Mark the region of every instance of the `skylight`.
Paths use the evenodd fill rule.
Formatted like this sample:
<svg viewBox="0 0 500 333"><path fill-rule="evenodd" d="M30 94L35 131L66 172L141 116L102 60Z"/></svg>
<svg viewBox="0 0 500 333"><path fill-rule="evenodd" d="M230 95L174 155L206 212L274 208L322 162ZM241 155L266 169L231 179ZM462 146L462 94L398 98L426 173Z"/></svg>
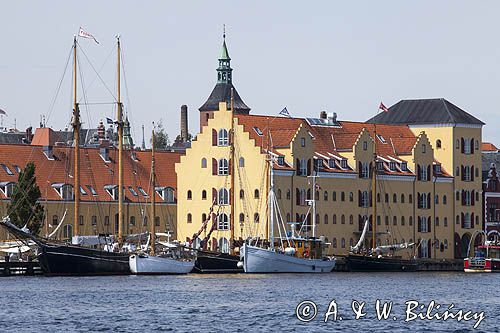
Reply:
<svg viewBox="0 0 500 333"><path fill-rule="evenodd" d="M138 187L139 192L145 197L148 197L148 195L145 190L141 187Z"/></svg>
<svg viewBox="0 0 500 333"><path fill-rule="evenodd" d="M380 141L381 142L385 144L386 142L385 138L381 135L379 134L377 134L377 137Z"/></svg>
<svg viewBox="0 0 500 333"><path fill-rule="evenodd" d="M136 197L138 196L138 194L132 186L129 186L128 188L132 195Z"/></svg>
<svg viewBox="0 0 500 333"><path fill-rule="evenodd" d="M86 186L91 193L92 195L97 196L97 193L94 188L90 185L86 185Z"/></svg>
<svg viewBox="0 0 500 333"><path fill-rule="evenodd" d="M259 127L254 126L253 128L256 133L260 136L263 136L263 134Z"/></svg>
<svg viewBox="0 0 500 333"><path fill-rule="evenodd" d="M3 164L1 164L2 167L8 175L14 175L14 174L7 165Z"/></svg>

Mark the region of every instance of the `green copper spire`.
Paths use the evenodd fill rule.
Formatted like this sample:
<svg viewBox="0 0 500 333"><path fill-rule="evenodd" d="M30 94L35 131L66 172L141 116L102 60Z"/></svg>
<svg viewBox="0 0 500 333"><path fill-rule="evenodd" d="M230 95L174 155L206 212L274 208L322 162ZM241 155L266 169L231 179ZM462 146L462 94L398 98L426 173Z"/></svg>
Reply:
<svg viewBox="0 0 500 333"><path fill-rule="evenodd" d="M223 43L220 57L219 58L219 66L217 70L218 74L218 83L228 83L230 84L232 80L232 69L230 66L230 62L231 58L229 56L225 39L226 36L225 31L225 24L224 26L223 39Z"/></svg>

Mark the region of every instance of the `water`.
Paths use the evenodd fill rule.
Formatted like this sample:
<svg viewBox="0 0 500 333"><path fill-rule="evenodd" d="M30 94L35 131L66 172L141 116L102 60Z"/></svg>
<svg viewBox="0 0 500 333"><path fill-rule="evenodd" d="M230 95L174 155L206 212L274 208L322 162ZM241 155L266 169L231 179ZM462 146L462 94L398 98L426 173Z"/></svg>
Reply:
<svg viewBox="0 0 500 333"><path fill-rule="evenodd" d="M216 332L225 331L248 332L303 331L326 332L403 332L500 332L500 295L499 290L500 274L426 273L338 273L316 275L292 274L270 275L221 275L86 277L12 277L0 278L0 332L30 332L143 331ZM405 304L406 300L416 300L427 305L433 299L442 306L441 312L451 303L455 304L454 310L463 309L477 312L484 311L485 317L477 329L472 329L476 320L458 322L452 319L445 321L431 320L416 320L405 323ZM299 321L296 316L296 306L303 300L315 301L319 313L315 319L307 323ZM389 319L380 321L375 318L375 303L377 299L395 302ZM365 301L366 317L355 321L351 306L352 300ZM323 321L328 306L334 298L337 303L339 314L343 319Z"/></svg>

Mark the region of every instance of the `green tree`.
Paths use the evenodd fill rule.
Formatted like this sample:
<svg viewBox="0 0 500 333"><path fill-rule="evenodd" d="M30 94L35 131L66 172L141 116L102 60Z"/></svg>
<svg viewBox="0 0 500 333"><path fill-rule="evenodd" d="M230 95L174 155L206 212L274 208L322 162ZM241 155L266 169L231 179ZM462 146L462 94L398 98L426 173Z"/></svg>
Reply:
<svg viewBox="0 0 500 333"><path fill-rule="evenodd" d="M158 149L166 149L170 144L168 133L166 131L163 125L162 120L161 120L156 124L155 129L155 148ZM150 140L151 144L152 140Z"/></svg>
<svg viewBox="0 0 500 333"><path fill-rule="evenodd" d="M8 207L9 216L12 223L22 228L26 225L32 234L38 234L43 223L44 215L44 208L38 201L42 195L36 182L35 171L35 166L33 162L29 162L26 166L25 169L20 172L17 183L14 187L10 203Z"/></svg>

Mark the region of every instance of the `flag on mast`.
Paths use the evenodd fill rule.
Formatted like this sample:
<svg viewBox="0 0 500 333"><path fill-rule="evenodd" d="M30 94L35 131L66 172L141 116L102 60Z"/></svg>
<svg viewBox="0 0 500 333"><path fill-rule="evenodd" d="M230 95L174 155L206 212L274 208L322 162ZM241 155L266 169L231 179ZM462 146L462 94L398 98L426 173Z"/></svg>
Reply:
<svg viewBox="0 0 500 333"><path fill-rule="evenodd" d="M389 110L383 103L382 101L379 106L379 110L381 110L385 112L389 112Z"/></svg>
<svg viewBox="0 0 500 333"><path fill-rule="evenodd" d="M84 30L82 29L84 28L80 27L78 36L84 38L93 39L98 45L99 43L95 37L91 34Z"/></svg>
<svg viewBox="0 0 500 333"><path fill-rule="evenodd" d="M6 115L6 112L4 110L0 109L0 115Z"/></svg>
<svg viewBox="0 0 500 333"><path fill-rule="evenodd" d="M282 115L287 117L291 117L286 107L284 107L279 113L279 115Z"/></svg>

